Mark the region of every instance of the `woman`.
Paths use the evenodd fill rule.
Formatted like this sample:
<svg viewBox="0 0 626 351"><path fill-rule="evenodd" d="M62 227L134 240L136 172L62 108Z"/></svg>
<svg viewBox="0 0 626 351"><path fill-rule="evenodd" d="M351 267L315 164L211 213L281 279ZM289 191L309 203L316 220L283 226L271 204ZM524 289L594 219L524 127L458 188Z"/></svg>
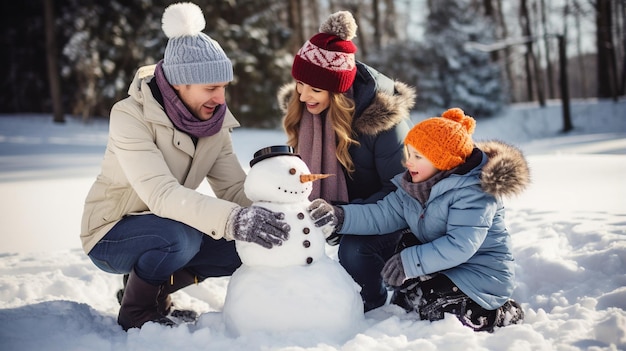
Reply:
<svg viewBox="0 0 626 351"><path fill-rule="evenodd" d="M311 199L321 198L333 204L358 203L374 203L396 188L389 180L397 174L403 172L403 139L410 128L409 113L414 104L415 90L401 82L394 81L364 64L355 60L356 47L351 40L355 35L357 26L352 15L344 10L331 15L320 27L320 32L309 39L295 56L292 68L292 75L295 81L282 87L278 94L279 104L285 114L283 125L288 137L288 144L294 147L313 173L325 173L336 175L314 183ZM376 237L349 235L333 235L327 239L332 246L340 242L339 261L362 288L361 294L367 311L383 305L387 296L379 274L385 263L382 257L388 257L386 251L393 252L402 234L398 232Z"/></svg>

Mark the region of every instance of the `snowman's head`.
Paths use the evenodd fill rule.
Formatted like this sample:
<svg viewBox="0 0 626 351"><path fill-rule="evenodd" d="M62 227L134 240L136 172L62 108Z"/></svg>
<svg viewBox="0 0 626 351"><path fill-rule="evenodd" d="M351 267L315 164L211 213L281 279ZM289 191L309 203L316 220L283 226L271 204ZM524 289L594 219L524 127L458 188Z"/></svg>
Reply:
<svg viewBox="0 0 626 351"><path fill-rule="evenodd" d="M247 196L251 201L256 202L294 203L306 201L311 193L313 181L327 177L329 175L320 175L310 174L310 171L306 164L295 154L291 155L282 155L270 157L254 163L247 175L244 185L244 189Z"/></svg>

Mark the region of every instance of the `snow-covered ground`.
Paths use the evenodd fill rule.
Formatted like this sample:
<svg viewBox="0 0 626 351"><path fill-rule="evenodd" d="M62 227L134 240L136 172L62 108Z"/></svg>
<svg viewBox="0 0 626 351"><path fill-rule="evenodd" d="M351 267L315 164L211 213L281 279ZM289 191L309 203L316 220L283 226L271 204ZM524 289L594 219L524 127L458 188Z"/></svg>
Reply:
<svg viewBox="0 0 626 351"><path fill-rule="evenodd" d="M492 333L475 333L451 317L433 323L422 321L389 305L366 314L365 323L341 341L327 340L316 334L299 333L276 335L259 333L234 337L227 333L221 315L229 278L211 279L176 293L174 297L179 305L195 308L203 313L196 324L169 328L152 324L125 332L116 324L118 305L114 294L121 286L121 277L99 271L81 250L78 234L84 197L97 173L106 142L107 126L103 120L87 125L70 118L65 125L53 125L51 116L0 116L0 350L318 350L601 350L626 350L626 161L626 102L594 101L572 102L573 132L562 134L561 108L556 101L543 108L515 105L496 118L478 121L475 140L500 139L522 147L530 163L533 183L524 194L508 201L507 223L512 234L518 283L513 297L525 307L526 323L496 330ZM285 142L284 132L239 128L233 134L236 151L245 168L257 148ZM200 186L199 191L211 193L207 186ZM335 258L336 252L328 248L328 254ZM413 116L416 121L427 116Z"/></svg>

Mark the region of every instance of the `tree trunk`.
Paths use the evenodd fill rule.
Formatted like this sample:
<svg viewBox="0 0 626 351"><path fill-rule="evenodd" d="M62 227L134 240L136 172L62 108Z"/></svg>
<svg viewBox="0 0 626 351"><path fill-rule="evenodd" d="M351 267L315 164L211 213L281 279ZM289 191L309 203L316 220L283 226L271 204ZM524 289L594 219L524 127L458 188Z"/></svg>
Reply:
<svg viewBox="0 0 626 351"><path fill-rule="evenodd" d="M514 49L509 46L504 48L504 63L506 75L506 80L509 85L513 102L516 102L515 95L516 88L517 84L513 73L511 61L511 53ZM495 0L496 8L496 17L499 28L499 34L498 39L503 40L508 37L508 30L507 21L504 20L504 16L502 6L502 0Z"/></svg>
<svg viewBox="0 0 626 351"><path fill-rule="evenodd" d="M560 35L558 37L559 60L560 72L560 81L563 115L563 132L565 133L570 131L574 128L571 120L570 109L570 99L569 94L567 66L566 47L566 41L564 35Z"/></svg>
<svg viewBox="0 0 626 351"><path fill-rule="evenodd" d="M307 25L303 27L304 29L304 40L306 40L318 32L322 21L326 20L326 16L322 17L320 16L319 5L317 0L307 0L303 4L301 0L301 10L300 15L301 21L305 22ZM303 44L304 42L300 43Z"/></svg>
<svg viewBox="0 0 626 351"><path fill-rule="evenodd" d="M387 36L388 39L393 42L398 36L396 29L396 21L397 23L396 13L395 0L385 0L385 10L384 21L383 19L384 25L381 27L384 29L383 34Z"/></svg>
<svg viewBox="0 0 626 351"><path fill-rule="evenodd" d="M621 18L621 29L620 27L621 35L621 48L617 51L621 53L622 57L621 77L619 95L626 95L626 5L624 1L617 3L618 9L615 13L616 13L616 18Z"/></svg>
<svg viewBox="0 0 626 351"><path fill-rule="evenodd" d="M612 24L611 11L611 0L596 0L596 32L598 59L597 70L598 82L598 97L603 98L612 98L617 102L617 86L616 63L611 28Z"/></svg>
<svg viewBox="0 0 626 351"><path fill-rule="evenodd" d="M534 46L531 46L532 67L534 71L534 75L536 80L537 98L538 96L539 105L542 107L546 107L545 85L543 72L541 71L540 62L542 61L541 54L541 50L537 50L536 55L534 51ZM529 30L529 36L532 37L533 33L538 33L540 32L538 28L539 24L538 21L531 21L531 18L535 18L539 17L536 12L533 12L533 16L529 16L529 22L528 20L529 28L534 24L532 34ZM534 5L532 10L538 10ZM534 34L537 40L542 37L537 38L537 34ZM532 45L534 41L531 41L530 44ZM545 35L543 39L545 42Z"/></svg>
<svg viewBox="0 0 626 351"><path fill-rule="evenodd" d="M553 34L548 27L547 22L547 13L545 4L545 0L541 0L540 6L542 27L544 34L544 44L546 68L547 83L548 91L548 98L555 98L554 81L552 62L551 55L550 56L551 50L550 40L546 37Z"/></svg>
<svg viewBox="0 0 626 351"><path fill-rule="evenodd" d="M532 41L529 41L526 45L526 52L524 56L525 62L526 79L527 91L527 97L528 101L534 101L533 78L533 73L531 67ZM530 33L529 18L526 0L521 0L520 11L520 23L522 28L522 32L524 36L530 37Z"/></svg>
<svg viewBox="0 0 626 351"><path fill-rule="evenodd" d="M581 26L581 12L580 5L577 0L574 0L573 2L575 25L576 23L576 33L579 33L576 37L577 62L578 66L578 70L580 77L581 81L580 88L582 92L581 97L590 97L589 87L589 83L587 79L587 75L582 48L582 35L580 35L582 29ZM569 5L570 4L566 3L566 12Z"/></svg>
<svg viewBox="0 0 626 351"><path fill-rule="evenodd" d="M485 16L492 19L494 24L499 27L496 29L496 33L502 32L499 28L502 22L501 23L497 17L497 14L493 5L492 0L483 0L483 5ZM501 54L499 50L495 50L490 52L490 57L493 62L498 62ZM504 38L498 35L496 38L498 42Z"/></svg>
<svg viewBox="0 0 626 351"><path fill-rule="evenodd" d="M358 46L357 44L358 49L361 54L359 56L365 59L368 55L369 50L368 49L367 40L364 29L365 27L361 17L361 13L358 5L352 5L349 10L353 15L357 24L357 29L356 40L358 40Z"/></svg>
<svg viewBox="0 0 626 351"><path fill-rule="evenodd" d="M295 55L299 49L305 42L303 30L302 12L301 5L301 0L289 0L288 5L288 10L289 14L288 19L288 26L292 31L293 35L291 39L291 52Z"/></svg>
<svg viewBox="0 0 626 351"><path fill-rule="evenodd" d="M382 42L381 25L379 7L378 0L372 0L373 21L374 33L373 35L374 39L374 49L379 52L382 46Z"/></svg>
<svg viewBox="0 0 626 351"><path fill-rule="evenodd" d="M46 49L46 51L49 84L53 111L53 121L56 123L65 123L65 119L62 105L61 88L57 67L58 67L57 59L55 21L54 20L54 5L53 0L43 0L44 10Z"/></svg>

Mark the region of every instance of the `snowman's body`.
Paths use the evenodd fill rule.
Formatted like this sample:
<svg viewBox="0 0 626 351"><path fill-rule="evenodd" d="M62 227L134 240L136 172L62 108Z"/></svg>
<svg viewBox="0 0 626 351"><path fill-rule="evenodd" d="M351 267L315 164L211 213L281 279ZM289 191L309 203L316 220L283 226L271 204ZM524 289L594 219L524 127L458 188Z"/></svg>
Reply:
<svg viewBox="0 0 626 351"><path fill-rule="evenodd" d="M325 240L324 235L319 233L320 231L313 223L307 211L309 200L293 203L254 202L252 206L260 206L276 212L281 212L285 214L285 220L291 227L289 239L280 246L276 246L269 250L257 244L240 241L236 242L237 251L241 259L243 264L250 266L259 266L280 267L296 265L303 266L316 261L322 257L326 256L325 249Z"/></svg>
<svg viewBox="0 0 626 351"><path fill-rule="evenodd" d="M245 185L246 195L258 206L285 214L285 220L291 227L289 239L271 249L267 249L257 244L240 241L236 241L236 247L243 264L230 278L223 311L224 320L228 330L235 335L242 335L252 332L310 332L331 337L340 337L355 328L363 318L363 304L359 293L360 288L340 265L326 254L324 234L320 228L315 227L307 211L312 182L300 182L300 175L310 173L308 168L301 159L295 156L276 156L264 160L254 165L248 174Z"/></svg>

